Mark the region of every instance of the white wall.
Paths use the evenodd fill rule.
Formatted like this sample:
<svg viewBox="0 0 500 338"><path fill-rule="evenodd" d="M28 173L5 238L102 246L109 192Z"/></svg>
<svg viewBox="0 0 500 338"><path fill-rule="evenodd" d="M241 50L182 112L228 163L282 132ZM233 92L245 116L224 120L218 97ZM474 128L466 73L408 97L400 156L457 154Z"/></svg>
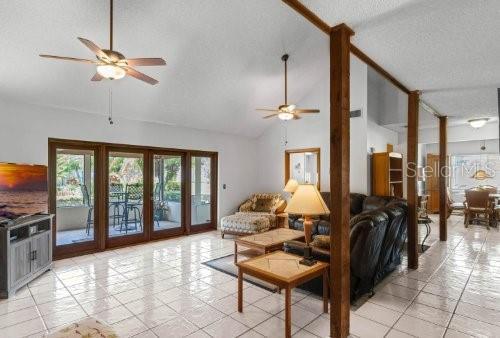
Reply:
<svg viewBox="0 0 500 338"><path fill-rule="evenodd" d="M448 142L476 141L480 140L497 139L499 138L499 130L498 121L494 121L486 124L483 128L475 129L468 125L448 126L447 133ZM430 143L439 143L439 133L438 128L419 129L419 143L429 144Z"/></svg>
<svg viewBox="0 0 500 338"><path fill-rule="evenodd" d="M478 141L480 140L457 142L448 142L447 147L447 151L449 155L468 154L495 153L499 153L499 139L490 139L492 140ZM426 153L439 154L439 143L433 143L425 145ZM484 151L479 148L484 144L487 147Z"/></svg>
<svg viewBox="0 0 500 338"><path fill-rule="evenodd" d="M43 107L0 100L0 119L1 123L0 142L1 146L0 157L0 162L11 162L41 164L47 164L48 152L48 138L57 138L163 147L215 151L219 152L219 199L218 203L219 217L232 213L241 202L246 199L249 193L255 191L255 183L257 179L256 166L256 140L236 136L152 123L115 119L115 124L111 126L107 122L107 118L103 116L54 108ZM227 184L227 190L222 189L223 184Z"/></svg>
<svg viewBox="0 0 500 338"><path fill-rule="evenodd" d="M329 174L330 127L329 113L330 109L329 72L326 70L324 77L314 86L309 94L297 103L299 107L310 108L317 108L321 110L320 114L305 117L299 121L282 122L278 121L270 122L273 124L257 139L258 157L258 190L271 192L283 190L284 184L284 155L286 149L321 148L321 191L330 191ZM352 56L350 73L351 79L351 110L360 109L364 112L362 117L351 119L351 174L351 191L367 193L367 134L366 130L367 122L366 118L367 96L367 66L355 57ZM288 142L285 146L285 129L287 136Z"/></svg>
<svg viewBox="0 0 500 338"><path fill-rule="evenodd" d="M398 145L398 133L389 129L383 127L371 121L368 121L367 133L368 133L367 141L368 149L374 148L374 152L385 152L387 149L387 144Z"/></svg>

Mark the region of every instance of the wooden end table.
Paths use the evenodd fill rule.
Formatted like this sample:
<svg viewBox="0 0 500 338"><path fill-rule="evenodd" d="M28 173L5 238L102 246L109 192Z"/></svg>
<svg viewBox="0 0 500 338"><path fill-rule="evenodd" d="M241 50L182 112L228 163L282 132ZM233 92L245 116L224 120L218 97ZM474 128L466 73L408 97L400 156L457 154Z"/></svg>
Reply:
<svg viewBox="0 0 500 338"><path fill-rule="evenodd" d="M291 290L297 286L317 277L323 276L323 312L328 313L328 279L329 263L319 262L312 266L305 266L298 263L303 257L279 251L270 253L237 263L238 269L238 311L243 313L243 274L247 274L254 277L275 285L282 289L286 289L285 298L285 335L287 338L291 337Z"/></svg>
<svg viewBox="0 0 500 338"><path fill-rule="evenodd" d="M296 230L284 228L279 229L272 230L262 233L236 238L234 242L234 263L237 264L238 250L238 246L241 246L258 251L259 253L264 254L281 249L285 241L298 240L304 238L304 232Z"/></svg>

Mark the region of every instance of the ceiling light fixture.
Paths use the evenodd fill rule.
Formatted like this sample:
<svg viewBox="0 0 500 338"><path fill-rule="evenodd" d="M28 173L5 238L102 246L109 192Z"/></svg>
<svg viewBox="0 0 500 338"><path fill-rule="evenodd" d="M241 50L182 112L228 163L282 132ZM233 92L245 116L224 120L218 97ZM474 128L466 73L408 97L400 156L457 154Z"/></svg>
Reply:
<svg viewBox="0 0 500 338"><path fill-rule="evenodd" d="M103 77L107 79L114 80L123 78L126 74L126 72L124 69L114 65L108 64L104 65L101 65L97 66L97 73Z"/></svg>
<svg viewBox="0 0 500 338"><path fill-rule="evenodd" d="M284 121L292 120L294 118L294 114L289 112L282 112L278 114L278 118Z"/></svg>
<svg viewBox="0 0 500 338"><path fill-rule="evenodd" d="M489 120L489 118L479 118L475 119L467 120L471 127L472 127L476 129L483 127Z"/></svg>

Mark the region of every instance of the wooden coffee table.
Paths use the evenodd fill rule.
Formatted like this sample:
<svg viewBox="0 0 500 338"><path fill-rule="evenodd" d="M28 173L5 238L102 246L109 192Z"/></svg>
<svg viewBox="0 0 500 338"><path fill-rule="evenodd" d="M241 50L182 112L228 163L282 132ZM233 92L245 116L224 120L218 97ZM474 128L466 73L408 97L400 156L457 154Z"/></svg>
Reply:
<svg viewBox="0 0 500 338"><path fill-rule="evenodd" d="M291 336L291 290L295 287L319 276L323 276L323 312L328 313L328 279L329 263L319 262L312 266L305 266L298 263L303 257L279 251L270 253L237 263L238 269L238 311L243 313L243 274L247 274L264 281L278 286L280 288L286 290L285 299L285 334L287 338Z"/></svg>
<svg viewBox="0 0 500 338"><path fill-rule="evenodd" d="M240 237L235 239L234 244L234 263L237 264L238 250L238 246L241 246L258 251L260 254L264 254L281 249L285 241L296 240L304 238L304 232L285 228L277 229L258 234Z"/></svg>

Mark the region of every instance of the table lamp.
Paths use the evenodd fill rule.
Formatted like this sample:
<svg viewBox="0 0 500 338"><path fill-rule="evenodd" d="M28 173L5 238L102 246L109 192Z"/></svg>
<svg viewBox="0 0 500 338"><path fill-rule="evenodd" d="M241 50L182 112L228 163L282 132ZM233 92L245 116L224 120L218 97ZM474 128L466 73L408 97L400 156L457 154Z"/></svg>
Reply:
<svg viewBox="0 0 500 338"><path fill-rule="evenodd" d="M287 192L293 195L293 194L297 189L297 188L299 185L297 181L298 180L293 179L289 179L285 186L283 190L285 192Z"/></svg>
<svg viewBox="0 0 500 338"><path fill-rule="evenodd" d="M299 262L302 264L310 266L315 264L315 262L311 257L311 250L310 243L311 239L312 221L311 216L316 215L324 215L330 212L316 186L311 184L305 184L298 186L287 206L284 212L291 214L298 214L303 215L304 219L303 224L306 246L304 250L304 259Z"/></svg>

